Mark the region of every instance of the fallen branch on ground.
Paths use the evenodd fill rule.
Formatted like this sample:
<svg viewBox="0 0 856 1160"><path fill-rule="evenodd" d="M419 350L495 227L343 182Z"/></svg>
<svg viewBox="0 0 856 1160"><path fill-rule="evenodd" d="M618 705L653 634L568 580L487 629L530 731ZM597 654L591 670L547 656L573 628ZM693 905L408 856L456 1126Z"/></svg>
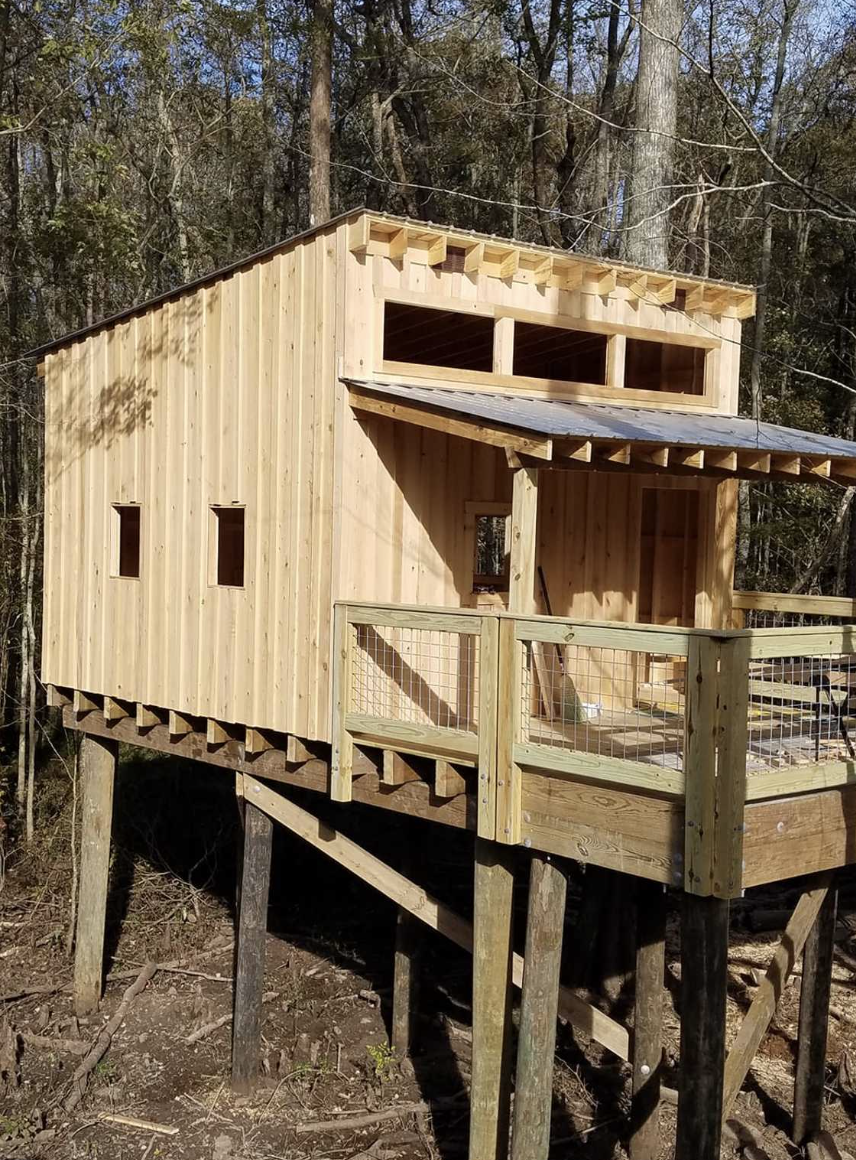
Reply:
<svg viewBox="0 0 856 1160"><path fill-rule="evenodd" d="M402 1104L376 1112L326 1121L317 1121L292 1126L295 1132L301 1134L315 1132L338 1131L350 1131L372 1126L377 1123L411 1114L425 1114L446 1107L461 1107L460 1102L456 1099L439 1099L428 1102Z"/></svg>
<svg viewBox="0 0 856 1160"><path fill-rule="evenodd" d="M114 1034L121 1025L128 1011L136 998L140 994L157 971L157 963L149 962L144 967L130 987L126 990L115 1013L102 1029L91 1049L76 1070L72 1079L72 1089L64 1104L65 1111L70 1112L74 1110L85 1094L88 1077L109 1048Z"/></svg>
<svg viewBox="0 0 856 1160"><path fill-rule="evenodd" d="M185 1043L190 1044L194 1044L232 1021L233 1017L233 1013L231 1012L202 1026L185 1038ZM268 1003L278 998L279 992L265 992L262 997L262 1003Z"/></svg>
<svg viewBox="0 0 856 1160"><path fill-rule="evenodd" d="M114 1123L119 1125L170 1136L178 1134L179 1130L177 1126L160 1123L145 1120L113 1113L105 1113L99 1119L104 1122Z"/></svg>
<svg viewBox="0 0 856 1160"><path fill-rule="evenodd" d="M32 1032L19 1030L17 1033L20 1039L28 1046L39 1047L80 1055L84 1055L88 1052L90 1045L86 1041L78 1039L70 1039L40 1035Z"/></svg>

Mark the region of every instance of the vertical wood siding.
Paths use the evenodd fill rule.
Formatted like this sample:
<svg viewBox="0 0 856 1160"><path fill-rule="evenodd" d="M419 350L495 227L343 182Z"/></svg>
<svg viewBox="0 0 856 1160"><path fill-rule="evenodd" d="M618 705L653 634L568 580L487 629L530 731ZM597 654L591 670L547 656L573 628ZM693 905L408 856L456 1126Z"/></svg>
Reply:
<svg viewBox="0 0 856 1160"><path fill-rule="evenodd" d="M315 737L327 737L332 505L332 413L337 342L336 235L332 230L214 283L113 326L46 358L47 406L44 681L185 712ZM245 586L227 589L210 583L211 505L245 507ZM140 579L111 577L111 504L142 505Z"/></svg>

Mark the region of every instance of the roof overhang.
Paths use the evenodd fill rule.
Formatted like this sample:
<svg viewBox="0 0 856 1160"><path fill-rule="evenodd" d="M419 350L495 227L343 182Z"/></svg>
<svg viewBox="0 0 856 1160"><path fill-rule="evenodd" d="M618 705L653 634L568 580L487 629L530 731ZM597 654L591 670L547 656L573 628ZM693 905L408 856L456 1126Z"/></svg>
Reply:
<svg viewBox="0 0 856 1160"><path fill-rule="evenodd" d="M845 486L856 485L856 443L746 418L606 404L578 403L524 395L344 378L352 408L503 448L521 462L528 461L552 468L610 470L719 478L779 480L792 482L823 481Z"/></svg>

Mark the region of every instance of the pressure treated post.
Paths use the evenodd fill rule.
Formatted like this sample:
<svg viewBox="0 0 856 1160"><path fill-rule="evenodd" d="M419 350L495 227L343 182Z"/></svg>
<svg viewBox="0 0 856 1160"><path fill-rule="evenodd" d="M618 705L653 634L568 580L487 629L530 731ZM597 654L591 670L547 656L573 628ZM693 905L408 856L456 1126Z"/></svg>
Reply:
<svg viewBox="0 0 856 1160"><path fill-rule="evenodd" d="M665 967L666 898L662 884L639 879L637 883L635 1002L633 1037L631 1127L629 1153L632 1160L655 1160L660 1154L660 1130L659 1121L663 1050L662 1026Z"/></svg>
<svg viewBox="0 0 856 1160"><path fill-rule="evenodd" d="M475 845L475 876L473 982L473 1062L472 1069L469 1160L504 1160L507 1155L510 1116L511 1038L513 878L513 855L509 848L477 838Z"/></svg>
<svg viewBox="0 0 856 1160"><path fill-rule="evenodd" d="M719 1160L720 1150L725 1052L725 1026L729 905L727 900L684 893L681 935L681 1007L680 1074L675 1160Z"/></svg>
<svg viewBox="0 0 856 1160"><path fill-rule="evenodd" d="M565 874L546 854L535 853L531 862L524 969L517 1057L512 1145L512 1160L546 1160L549 1152L559 981L567 884Z"/></svg>
<svg viewBox="0 0 856 1160"><path fill-rule="evenodd" d="M232 1087L236 1092L245 1093L251 1090L257 1079L260 1052L262 1003L272 840L272 821L248 799L244 814L244 849L235 980L232 1052Z"/></svg>
<svg viewBox="0 0 856 1160"><path fill-rule="evenodd" d="M833 886L828 891L804 947L798 1035L798 1050L794 1092L793 1141L801 1147L821 1130L822 1120L829 1007L832 975L837 899L837 892Z"/></svg>
<svg viewBox="0 0 856 1160"><path fill-rule="evenodd" d="M83 776L83 799L79 897L75 943L74 981L73 985L75 1013L85 1015L97 1009L102 989L103 957L109 870L114 785L118 746L115 741L86 735L82 741L80 757Z"/></svg>
<svg viewBox="0 0 856 1160"><path fill-rule="evenodd" d="M390 1042L399 1060L405 1058L410 1052L416 1025L419 983L419 961L422 942L421 935L421 923L400 906L397 912L395 943L392 1010ZM411 852L402 859L401 871L408 879L413 877L415 855Z"/></svg>

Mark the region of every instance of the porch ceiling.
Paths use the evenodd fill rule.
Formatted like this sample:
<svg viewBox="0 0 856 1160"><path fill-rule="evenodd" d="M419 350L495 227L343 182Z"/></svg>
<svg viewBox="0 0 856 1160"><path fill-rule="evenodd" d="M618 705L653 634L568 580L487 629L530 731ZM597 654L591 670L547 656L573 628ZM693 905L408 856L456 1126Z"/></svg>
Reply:
<svg viewBox="0 0 856 1160"><path fill-rule="evenodd" d="M829 481L847 486L856 484L856 442L738 417L604 404L582 403L464 389L344 378L353 408L503 447L512 455L553 467L701 475L719 478L771 478L789 481Z"/></svg>

